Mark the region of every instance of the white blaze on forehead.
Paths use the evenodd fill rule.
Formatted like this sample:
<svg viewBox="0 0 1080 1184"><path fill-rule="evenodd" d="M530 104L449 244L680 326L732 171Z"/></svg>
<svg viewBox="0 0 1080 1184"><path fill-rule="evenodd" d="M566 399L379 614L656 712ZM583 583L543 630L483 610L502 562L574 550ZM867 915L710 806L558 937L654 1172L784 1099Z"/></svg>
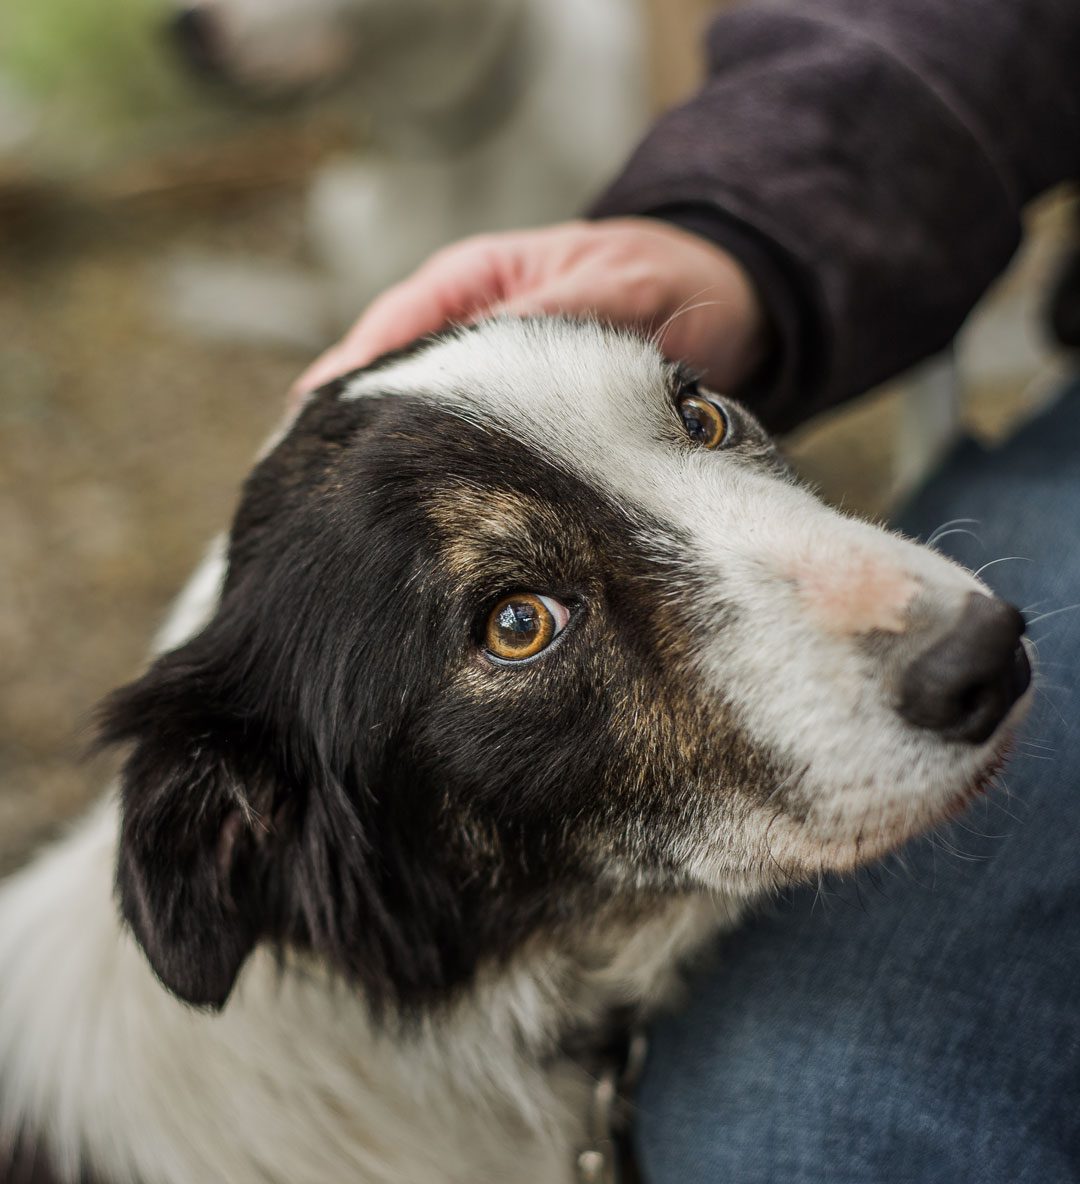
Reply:
<svg viewBox="0 0 1080 1184"><path fill-rule="evenodd" d="M708 570L719 563L729 580L745 562L758 582L762 574L808 585L808 598L821 593L840 609L850 608L855 630L877 627L895 630L918 578L940 579L950 565L884 531L829 510L803 488L736 454L681 447L669 366L656 349L641 338L602 327L553 319L524 321L505 318L444 338L399 361L356 377L340 395L344 400L390 394L424 398L482 428L502 429L557 466L607 493L615 502L691 539L696 560ZM841 595L828 579L859 568L861 592ZM874 606L883 593L887 602L876 622ZM890 574L870 576L876 563Z"/></svg>
<svg viewBox="0 0 1080 1184"><path fill-rule="evenodd" d="M357 377L340 396L349 399L391 394L420 397L483 428L503 430L558 467L603 490L621 506L640 509L662 523L699 534L710 533L710 508L723 511L724 523L717 522L717 541L723 541L750 496L760 497L765 483L780 497L801 503L807 495L772 476L764 477L727 457L673 446L680 430L672 400L671 368L656 350L640 338L591 324L574 324L554 319L524 321L508 319L490 322L438 341L399 362Z"/></svg>

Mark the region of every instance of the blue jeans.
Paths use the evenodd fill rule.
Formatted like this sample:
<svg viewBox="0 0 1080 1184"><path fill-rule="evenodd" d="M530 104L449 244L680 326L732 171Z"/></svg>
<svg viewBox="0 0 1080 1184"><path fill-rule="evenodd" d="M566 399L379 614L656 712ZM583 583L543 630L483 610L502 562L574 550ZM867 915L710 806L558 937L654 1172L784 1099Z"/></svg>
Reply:
<svg viewBox="0 0 1080 1184"><path fill-rule="evenodd" d="M686 1009L657 1025L639 1100L637 1139L646 1181L655 1184L1046 1184L1080 1180L1080 609L1034 621L1039 614L1080 602L1080 383L997 451L964 443L898 521L906 532L924 537L948 519L975 519L939 546L972 568L1005 556L1026 557L988 567L983 579L1027 612L1040 655L1040 691L1005 779L1009 789L979 802L949 832L910 844L900 856L820 895L798 891L721 944L714 965L694 980Z"/></svg>

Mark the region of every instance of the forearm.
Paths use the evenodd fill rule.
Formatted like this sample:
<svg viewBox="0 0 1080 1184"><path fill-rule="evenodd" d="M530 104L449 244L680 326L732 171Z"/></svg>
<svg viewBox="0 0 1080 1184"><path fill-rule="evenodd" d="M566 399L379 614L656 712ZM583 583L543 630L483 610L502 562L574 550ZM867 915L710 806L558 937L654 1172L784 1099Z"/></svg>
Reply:
<svg viewBox="0 0 1080 1184"><path fill-rule="evenodd" d="M1066 0L793 0L738 9L715 20L709 35L709 80L693 101L663 118L594 210L595 214L658 213L717 240L738 256L742 250L777 326L777 356L757 403L772 427L784 427L881 381L944 345L1016 248L1023 203L1059 180L1080 175L1080 83L1073 79L1080 56L1080 4Z"/></svg>

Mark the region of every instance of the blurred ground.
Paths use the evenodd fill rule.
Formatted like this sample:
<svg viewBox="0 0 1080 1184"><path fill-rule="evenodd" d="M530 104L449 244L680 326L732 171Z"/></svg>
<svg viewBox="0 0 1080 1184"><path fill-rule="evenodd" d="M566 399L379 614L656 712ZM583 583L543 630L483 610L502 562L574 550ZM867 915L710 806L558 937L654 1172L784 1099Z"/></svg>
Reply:
<svg viewBox="0 0 1080 1184"><path fill-rule="evenodd" d="M183 256L304 266L301 189L306 169L319 153L318 138L271 139L258 127L245 138L171 165L131 169L71 192L38 191L0 173L0 649L0 873L98 793L107 768L79 762L88 714L97 699L139 669L149 637L209 538L227 522L239 482L279 412L283 394L310 354L310 348L219 343L192 335L167 317L160 295L169 260ZM1046 394L1058 364L1039 339L1037 304L1066 222L1057 203L1049 204L1028 252L1002 285L961 352L966 383L965 416L975 431L992 440ZM799 464L833 499L870 513L881 513L889 497L893 441L911 405L895 390L880 392L794 441Z"/></svg>
<svg viewBox="0 0 1080 1184"><path fill-rule="evenodd" d="M195 341L167 324L153 303L160 261L178 250L195 249L226 258L249 253L291 260L299 253L298 195L286 188L269 193L186 209L188 202L57 217L5 253L0 285L0 870L57 821L75 813L100 784L103 767L78 762L88 711L100 696L137 670L161 614L212 534L226 523L236 488L307 355Z"/></svg>

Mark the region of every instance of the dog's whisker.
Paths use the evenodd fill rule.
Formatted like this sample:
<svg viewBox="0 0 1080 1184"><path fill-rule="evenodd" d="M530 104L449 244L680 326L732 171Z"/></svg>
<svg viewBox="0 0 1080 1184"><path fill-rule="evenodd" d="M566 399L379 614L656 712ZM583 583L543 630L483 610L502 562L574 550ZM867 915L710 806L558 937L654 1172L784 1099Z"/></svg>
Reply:
<svg viewBox="0 0 1080 1184"><path fill-rule="evenodd" d="M981 566L973 573L975 577L979 577L985 571L992 567L1005 562L1015 561L1034 562L1031 558L1020 556L1007 556L987 562Z"/></svg>
<svg viewBox="0 0 1080 1184"><path fill-rule="evenodd" d="M1010 810L998 799L994 799L988 798L988 803L992 806L996 808L1014 822L1023 825L1024 820L1019 816ZM1010 797L1006 791L1006 793L1007 800Z"/></svg>
<svg viewBox="0 0 1080 1184"><path fill-rule="evenodd" d="M1080 608L1080 602L1069 605L1038 615L1027 622L1028 628L1043 621L1057 616L1066 613L1075 611Z"/></svg>
<svg viewBox="0 0 1080 1184"><path fill-rule="evenodd" d="M679 309L668 318L654 336L656 345L662 349L667 334L678 319L700 309L712 307L730 307L730 301L700 301Z"/></svg>
<svg viewBox="0 0 1080 1184"><path fill-rule="evenodd" d="M1045 686L1038 682L1035 686L1036 695L1046 702L1055 713L1065 728L1069 728L1070 725L1050 694L1046 693L1049 690L1065 691L1067 693L1071 692L1071 688L1067 688L1051 686Z"/></svg>
<svg viewBox="0 0 1080 1184"><path fill-rule="evenodd" d="M954 820L954 826L967 832L978 838L994 841L1002 840L1008 837L1007 834L986 832L972 826L965 822L963 817Z"/></svg>
<svg viewBox="0 0 1080 1184"><path fill-rule="evenodd" d="M762 804L763 807L768 806L771 801L797 777L801 779L807 771L804 767L801 771L794 771L784 778L773 788L764 800Z"/></svg>
<svg viewBox="0 0 1080 1184"><path fill-rule="evenodd" d="M1061 661L1051 661L1043 659L1039 651L1039 642L1032 641L1031 643L1034 649L1040 671L1058 671L1067 670L1071 671L1073 668L1070 663Z"/></svg>
<svg viewBox="0 0 1080 1184"><path fill-rule="evenodd" d="M946 833L943 831L938 833L938 840L943 850L949 855L964 862L974 863L985 862L986 856L967 853L953 843Z"/></svg>
<svg viewBox="0 0 1080 1184"><path fill-rule="evenodd" d="M943 523L932 532L925 541L925 546L932 547L945 535L942 533L954 527L969 525L980 525L979 520L972 518L956 518Z"/></svg>
<svg viewBox="0 0 1080 1184"><path fill-rule="evenodd" d="M1020 738L1015 742L1019 746L1028 747L1051 751L1056 751L1056 746L1049 743L1027 738Z"/></svg>
<svg viewBox="0 0 1080 1184"><path fill-rule="evenodd" d="M827 906L824 897L824 878L823 873L819 872L816 878L814 893L811 903L810 912L812 916L815 913L820 902L823 909Z"/></svg>
<svg viewBox="0 0 1080 1184"><path fill-rule="evenodd" d="M650 343L657 348L662 348L662 335L668 326L692 304L711 291L715 290L716 285L706 285L706 286L687 296L677 307L673 312L666 317L659 327L654 328L650 327L647 336Z"/></svg>
<svg viewBox="0 0 1080 1184"><path fill-rule="evenodd" d="M943 532L936 535L933 543L926 543L936 549L937 544L945 539L954 535L966 535L978 542L980 541L977 535L972 531L962 528L957 527Z"/></svg>

